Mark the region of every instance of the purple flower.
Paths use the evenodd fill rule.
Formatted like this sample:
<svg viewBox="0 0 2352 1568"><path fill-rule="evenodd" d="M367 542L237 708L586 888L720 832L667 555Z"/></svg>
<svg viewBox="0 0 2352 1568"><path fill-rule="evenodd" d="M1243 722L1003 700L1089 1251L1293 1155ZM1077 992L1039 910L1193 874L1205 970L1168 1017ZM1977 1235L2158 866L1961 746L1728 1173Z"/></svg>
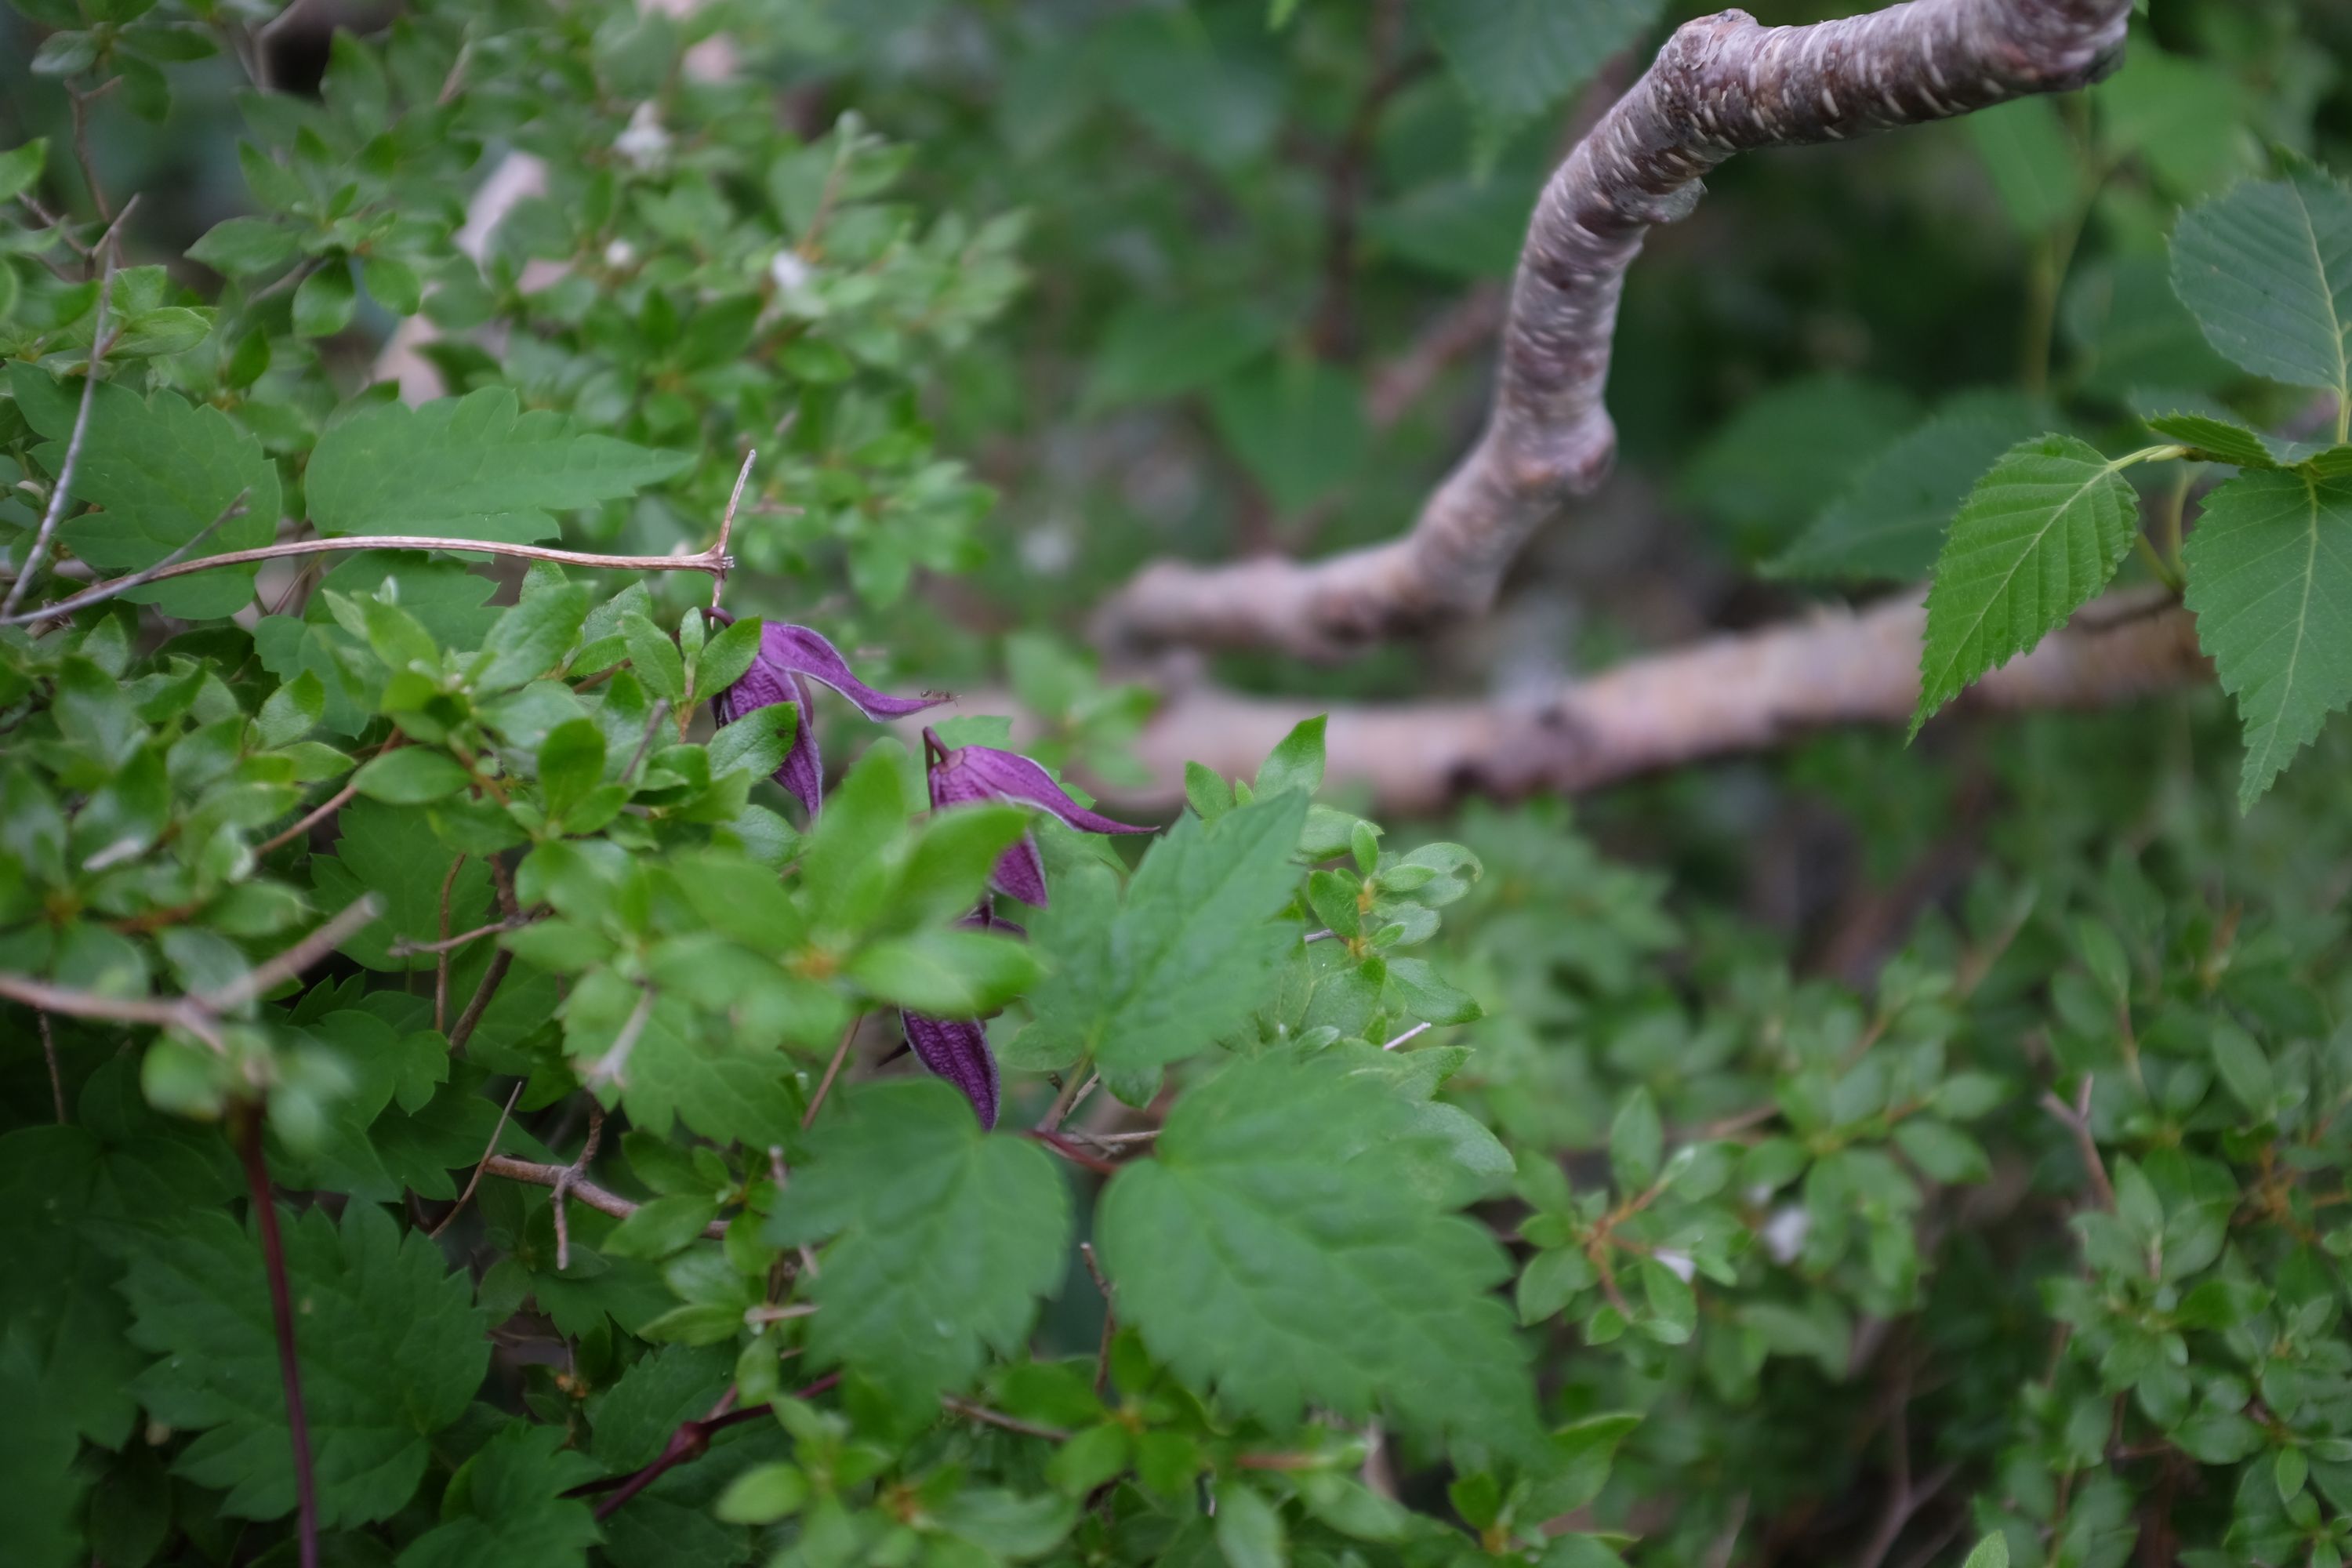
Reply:
<svg viewBox="0 0 2352 1568"><path fill-rule="evenodd" d="M722 727L764 707L788 702L798 704L798 719L790 750L773 777L801 801L813 818L819 812L823 790L823 771L813 712L811 679L821 682L845 696L869 720L904 717L948 700L940 694L913 699L894 697L872 689L857 679L834 645L814 629L770 621L762 626L760 651L744 675L713 700L714 717ZM724 625L734 619L727 612L714 609L705 613Z"/></svg>
<svg viewBox="0 0 2352 1568"><path fill-rule="evenodd" d="M988 1046L984 1025L979 1020L942 1020L910 1012L901 1012L901 1025L908 1045L927 1070L950 1083L970 1100L983 1130L993 1130L999 1116L1000 1090L998 1069ZM1026 934L1019 925L995 919L985 902L958 924L968 928L1003 930L1019 937Z"/></svg>
<svg viewBox="0 0 2352 1568"><path fill-rule="evenodd" d="M928 727L924 731L931 803L935 808L982 801L1005 801L1038 806L1069 826L1084 831L1108 834L1149 833L1154 828L1123 823L1082 807L1036 763L1017 753L976 745L950 749ZM1040 909L1047 904L1047 889L1034 837L1027 834L1003 855L991 875L992 886L1021 901Z"/></svg>

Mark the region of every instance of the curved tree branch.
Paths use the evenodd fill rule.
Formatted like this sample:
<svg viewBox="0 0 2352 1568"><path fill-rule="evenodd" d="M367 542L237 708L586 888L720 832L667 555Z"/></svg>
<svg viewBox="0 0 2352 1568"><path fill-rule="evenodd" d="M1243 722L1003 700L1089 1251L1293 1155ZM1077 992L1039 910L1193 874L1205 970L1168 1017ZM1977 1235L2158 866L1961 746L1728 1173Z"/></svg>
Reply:
<svg viewBox="0 0 2352 1568"><path fill-rule="evenodd" d="M1554 174L1537 204L1513 287L1494 404L1479 441L1430 499L1411 531L1392 542L1307 563L1272 557L1207 568L1166 562L1149 567L1098 611L1097 639L1129 653L1171 645L1271 647L1328 659L1369 642L1485 609L1519 548L1566 500L1596 489L1612 463L1616 437L1602 401L1620 290L1650 226L1685 216L1698 200L1701 176L1741 151L1819 142L1962 114L2022 96L2079 88L2107 73L2121 58L2129 0L1914 0L1867 15L1797 27L1766 27L1737 9L1686 23Z"/></svg>

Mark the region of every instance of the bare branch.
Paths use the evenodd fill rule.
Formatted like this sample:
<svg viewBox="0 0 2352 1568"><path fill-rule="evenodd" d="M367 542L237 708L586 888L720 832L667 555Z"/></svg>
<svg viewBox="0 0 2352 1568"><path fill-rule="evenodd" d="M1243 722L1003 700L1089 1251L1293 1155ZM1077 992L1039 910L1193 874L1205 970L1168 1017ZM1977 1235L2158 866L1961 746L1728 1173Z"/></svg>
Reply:
<svg viewBox="0 0 2352 1568"><path fill-rule="evenodd" d="M0 615L0 626L68 616L80 610L111 599L173 573L172 569L223 526L247 514L248 491L241 491L221 513L158 562L127 576L100 584L68 599L14 615ZM16 582L22 584L26 579L21 574Z"/></svg>
<svg viewBox="0 0 2352 1568"><path fill-rule="evenodd" d="M1538 202L1514 283L1494 404L1482 437L1401 539L1309 563L1272 557L1209 569L1166 562L1150 567L1099 610L1095 635L1107 647L1132 651L1170 645L1270 647L1328 659L1378 639L1483 610L1520 547L1568 500L1596 489L1612 463L1616 437L1602 401L1620 290L1651 225L1678 220L1696 205L1701 177L1738 152L1824 142L1958 115L2026 95L2072 89L2104 76L2121 58L2128 0L1913 0L1874 13L1800 27L1766 27L1737 9L1688 22L1673 36L1649 70L1557 170Z"/></svg>
<svg viewBox="0 0 2352 1568"><path fill-rule="evenodd" d="M483 1162L480 1169L491 1175L551 1188L575 1168L526 1161L501 1154L493 1154ZM612 1217L625 1218L637 1211L639 1205L575 1174L564 1184L566 1195ZM715 1220L706 1226L703 1235L713 1239L724 1238L726 1225Z"/></svg>
<svg viewBox="0 0 2352 1568"><path fill-rule="evenodd" d="M736 563L717 546L693 554L638 556L593 553L499 542L432 536L386 535L349 535L331 538L290 541L152 568L128 578L99 585L82 598L110 596L129 587L223 567L288 557L365 550L439 550L497 555L591 568L641 572L697 571L721 576ZM54 607L39 612L45 616L54 613Z"/></svg>

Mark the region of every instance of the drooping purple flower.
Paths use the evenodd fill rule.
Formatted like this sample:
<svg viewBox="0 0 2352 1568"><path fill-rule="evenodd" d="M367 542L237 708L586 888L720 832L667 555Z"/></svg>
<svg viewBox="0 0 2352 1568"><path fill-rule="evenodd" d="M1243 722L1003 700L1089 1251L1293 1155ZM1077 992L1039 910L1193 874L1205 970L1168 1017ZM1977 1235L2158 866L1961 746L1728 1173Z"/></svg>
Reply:
<svg viewBox="0 0 2352 1568"><path fill-rule="evenodd" d="M821 809L823 770L813 711L811 679L824 684L845 697L868 719L901 718L948 700L940 694L908 700L881 692L858 680L833 643L811 628L770 621L762 625L760 651L742 676L713 700L713 715L722 727L764 707L790 701L798 705L798 720L789 751L773 776L800 801L813 818ZM724 626L734 617L715 608L706 613Z"/></svg>
<svg viewBox="0 0 2352 1568"><path fill-rule="evenodd" d="M1150 833L1152 827L1122 823L1079 805L1036 762L1013 752L976 745L950 749L928 727L924 731L931 803L935 808L982 801L1006 801L1036 806L1081 831L1108 834ZM1041 859L1033 836L1024 833L1021 840L1004 853L992 873L991 884L1011 897L1035 907L1045 907L1048 898Z"/></svg>
<svg viewBox="0 0 2352 1568"><path fill-rule="evenodd" d="M927 1070L952 1084L971 1100L983 1130L992 1130L998 1119L1000 1098L999 1072L988 1045L984 1026L980 1020L943 1020L911 1012L901 1012L901 1024L908 1045ZM1016 936L1026 936L1020 925L995 919L986 902L958 924L969 928L1003 931Z"/></svg>

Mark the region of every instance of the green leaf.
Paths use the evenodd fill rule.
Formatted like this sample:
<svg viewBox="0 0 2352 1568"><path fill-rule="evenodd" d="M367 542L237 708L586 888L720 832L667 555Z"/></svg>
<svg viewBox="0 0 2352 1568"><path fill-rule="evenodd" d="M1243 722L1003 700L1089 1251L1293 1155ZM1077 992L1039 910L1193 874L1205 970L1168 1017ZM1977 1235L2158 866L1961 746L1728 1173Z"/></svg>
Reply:
<svg viewBox="0 0 2352 1568"><path fill-rule="evenodd" d="M1508 1449L1536 1443L1531 1392L1510 1313L1490 1289L1511 1274L1508 1263L1484 1228L1445 1213L1414 1184L1395 1181L1391 1164L1396 1144L1413 1136L1411 1103L1381 1080L1328 1060L1268 1057L1237 1062L1177 1102L1151 1158L1129 1164L1111 1181L1099 1211L1096 1235L1125 1320L1137 1326L1152 1352L1196 1387L1213 1387L1237 1409L1279 1426L1311 1402L1360 1421L1382 1403L1407 1429L1433 1439L1446 1434Z"/></svg>
<svg viewBox="0 0 2352 1568"><path fill-rule="evenodd" d="M45 138L37 139L0 154L0 201L11 200L39 179L45 166L47 143Z"/></svg>
<svg viewBox="0 0 2352 1568"><path fill-rule="evenodd" d="M693 668L693 689L698 700L709 700L734 684L749 668L757 657L761 643L763 623L758 616L740 618L710 639L698 654Z"/></svg>
<svg viewBox="0 0 2352 1568"><path fill-rule="evenodd" d="M1229 1568L1286 1568L1288 1558L1282 1520L1276 1506L1246 1485L1235 1481L1219 1489L1214 1530L1215 1539Z"/></svg>
<svg viewBox="0 0 2352 1568"><path fill-rule="evenodd" d="M683 658L676 643L645 616L632 614L623 618L620 628L634 668L649 692L676 703L683 700L685 693Z"/></svg>
<svg viewBox="0 0 2352 1568"><path fill-rule="evenodd" d="M1313 795L1321 785L1325 769L1325 736L1328 716L1318 715L1299 722L1278 743L1256 774L1253 791L1259 798L1268 798L1291 789Z"/></svg>
<svg viewBox="0 0 2352 1568"><path fill-rule="evenodd" d="M1201 19L1187 12L1139 9L1115 14L1096 27L1089 40L1090 68L1097 75L1108 98L1131 114L1160 141L1221 171L1235 171L1265 152L1281 126L1285 79L1260 55L1239 49L1220 49Z"/></svg>
<svg viewBox="0 0 2352 1568"><path fill-rule="evenodd" d="M2259 1044L2246 1030L2228 1019L2218 1019L2212 1024L2210 1044L2213 1064L2231 1094L2246 1110L2260 1119L2272 1111L2277 1095L2276 1079L2272 1063Z"/></svg>
<svg viewBox="0 0 2352 1568"><path fill-rule="evenodd" d="M1113 318L1096 353L1081 405L1089 414L1132 403L1174 396L1211 384L1265 352L1277 337L1277 323L1262 310L1244 305L1175 308L1138 304Z"/></svg>
<svg viewBox="0 0 2352 1568"><path fill-rule="evenodd" d="M1446 60L1492 145L1525 121L1545 115L1592 76L1611 58L1633 44L1658 16L1660 0L1587 0L1566 5L1548 0L1412 0L1412 16Z"/></svg>
<svg viewBox="0 0 2352 1568"><path fill-rule="evenodd" d="M346 1206L340 1228L319 1208L282 1219L288 1275L299 1312L297 1339L322 1523L331 1527L386 1519L408 1503L431 1458L428 1439L463 1415L488 1366L488 1316L474 1307L467 1276L448 1273L440 1251L418 1230L404 1237L382 1208L357 1201ZM134 1312L133 1340L162 1357L133 1387L156 1419L198 1435L173 1467L195 1484L226 1489L222 1510L234 1517L275 1520L295 1510L291 1454L264 1268L257 1238L221 1212L207 1210L147 1239L132 1253L123 1289Z"/></svg>
<svg viewBox="0 0 2352 1568"><path fill-rule="evenodd" d="M433 535L516 542L552 537L559 531L552 515L628 496L683 469L691 455L649 450L606 436L577 433L570 418L550 410L521 412L511 389L485 388L460 398L441 398L414 408L394 403L355 413L320 437L305 478L311 518L322 533Z"/></svg>
<svg viewBox="0 0 2352 1568"><path fill-rule="evenodd" d="M145 399L118 384L94 388L90 416L74 475L74 499L101 510L67 519L59 535L79 558L105 572L129 572L153 565L206 529L243 494L246 511L213 531L189 559L268 544L275 534L281 509L278 473L255 437L240 430L219 408L193 405L175 394L161 390ZM242 564L129 591L123 597L179 617L194 619L231 615L250 602L256 566ZM60 467L78 412L81 385L58 382L32 364L19 362L8 366L9 386L26 422L47 441L36 454L53 475Z"/></svg>
<svg viewBox="0 0 2352 1568"><path fill-rule="evenodd" d="M1281 954L1296 939L1296 928L1267 923L1294 893L1297 873L1289 858L1309 805L1304 793L1286 791L1205 824L1189 816L1150 847L1131 881L1124 907L1112 911L1101 875L1066 878L1054 904L1033 923L1032 939L1055 967L1030 999L1034 1020L1019 1041L1030 1059L1092 1054L1106 1068L1140 1074L1199 1052L1242 1022L1261 1000Z"/></svg>
<svg viewBox="0 0 2352 1568"><path fill-rule="evenodd" d="M2247 428L2203 415L2178 412L2147 416L2143 421L2152 431L2189 448L2189 460L2215 461L2249 468L2266 469L2283 466L2278 445Z"/></svg>
<svg viewBox="0 0 2352 1568"><path fill-rule="evenodd" d="M1785 382L1748 401L1703 444L1682 468L1676 497L1723 524L1744 552L1761 556L1786 544L1820 511L1825 498L1838 494L1870 458L1901 437L1917 421L1917 406L1899 386L1824 374Z"/></svg>
<svg viewBox="0 0 2352 1568"><path fill-rule="evenodd" d="M1608 1148L1612 1177L1622 1196L1630 1198L1643 1192L1656 1181L1663 1166L1664 1128L1654 1099L1646 1088L1637 1088L1625 1097L1612 1124Z"/></svg>
<svg viewBox="0 0 2352 1568"><path fill-rule="evenodd" d="M264 702L256 721L256 733L264 748L284 747L299 739L318 724L324 711L324 689L316 677L306 672L280 685Z"/></svg>
<svg viewBox="0 0 2352 1568"><path fill-rule="evenodd" d="M818 1363L842 1364L884 1388L906 1407L928 1405L940 1392L965 1387L977 1376L988 1351L1013 1355L1027 1340L1039 1298L1058 1287L1067 1268L1072 1220L1066 1187L1044 1150L1014 1135L982 1133L968 1102L951 1087L929 1079L876 1084L848 1096L845 1114L820 1128L811 1155L793 1172L792 1202L780 1205L769 1226L770 1239L787 1246L830 1238L808 1289L819 1308L809 1330L809 1352Z"/></svg>
<svg viewBox="0 0 2352 1568"><path fill-rule="evenodd" d="M1977 484L1951 527L1927 597L1920 699L1910 730L1914 736L1930 715L1986 671L2029 649L2103 587L2131 546L2138 523L2137 497L2114 463L2077 438L2052 434L2012 447Z"/></svg>
<svg viewBox="0 0 2352 1568"><path fill-rule="evenodd" d="M1948 525L1979 476L2012 446L2035 435L2040 423L2030 404L2010 394L1956 397L1938 413L1866 463L1785 551L1764 565L1767 575L1845 580L1912 579L1930 572Z"/></svg>
<svg viewBox="0 0 2352 1568"><path fill-rule="evenodd" d="M1924 1117L1910 1117L1895 1128L1894 1141L1927 1178L1948 1184L1982 1182L1990 1175L1990 1163L1982 1148L1970 1136L1948 1123Z"/></svg>
<svg viewBox="0 0 2352 1568"><path fill-rule="evenodd" d="M550 730L540 749L538 757L540 780L549 817L559 821L602 783L607 751L604 731L592 719L583 718L565 721Z"/></svg>
<svg viewBox="0 0 2352 1568"><path fill-rule="evenodd" d="M349 262L338 255L331 255L297 286L292 305L292 319L295 333L305 338L327 337L341 331L350 322L356 308L357 293Z"/></svg>
<svg viewBox="0 0 2352 1568"><path fill-rule="evenodd" d="M846 966L847 975L871 995L907 1009L942 1018L976 1018L1001 1008L1034 984L1040 972L1039 960L1027 945L1006 935L980 931L942 930L875 942L860 951Z"/></svg>
<svg viewBox="0 0 2352 1568"><path fill-rule="evenodd" d="M2006 1537L1998 1530L1984 1536L1969 1552L1961 1568L2008 1568L2011 1559Z"/></svg>
<svg viewBox="0 0 2352 1568"><path fill-rule="evenodd" d="M594 1475L597 1468L585 1456L566 1447L563 1428L510 1420L499 1427L487 1444L457 1468L442 1498L440 1523L411 1542L396 1558L397 1568L577 1568L586 1548L602 1539L588 1502L562 1495Z"/></svg>
<svg viewBox="0 0 2352 1568"><path fill-rule="evenodd" d="M2033 238L2053 230L2085 200L2085 181L2074 142L2054 104L2046 97L2027 97L1966 115L1962 122L1984 162L2001 202L2021 235Z"/></svg>
<svg viewBox="0 0 2352 1568"><path fill-rule="evenodd" d="M2172 274L2176 292L2198 319L2212 346L2245 370L2292 384L2334 390L2341 396L2352 390L2352 371L2347 371L2347 336L2352 336L2352 193L2324 174L2305 168L2280 181L2246 183L2183 214L2172 240Z"/></svg>
<svg viewBox="0 0 2352 1568"><path fill-rule="evenodd" d="M2318 479L2302 472L2248 472L2210 492L2183 555L2188 570L2187 605L2196 616L2200 645L2213 659L2221 685L2235 698L2247 744L2239 793L2241 810L2250 810L2292 758L2317 735L2326 717L2352 700L2352 479Z"/></svg>
<svg viewBox="0 0 2352 1568"><path fill-rule="evenodd" d="M338 950L368 968L382 971L435 968L435 955L425 953L394 959L386 950L397 936L429 942L437 936L442 887L457 852L439 842L424 810L369 801L354 801L335 816L339 837L333 856L314 856L310 868L319 909L336 911L371 891L385 902L384 917L360 929ZM477 857L459 868L447 901L450 931L464 931L485 922L491 901L488 870Z"/></svg>
<svg viewBox="0 0 2352 1568"><path fill-rule="evenodd" d="M1369 436L1364 418L1362 388L1345 373L1316 362L1288 359L1228 379L1216 388L1210 404L1219 437L1250 472L1277 512L1296 512L1345 483L1362 468Z"/></svg>
<svg viewBox="0 0 2352 1568"><path fill-rule="evenodd" d="M236 216L222 221L188 248L187 256L231 278L251 277L285 268L300 255L300 233L294 226L262 217Z"/></svg>
<svg viewBox="0 0 2352 1568"><path fill-rule="evenodd" d="M772 774L785 759L798 727L798 704L778 703L761 708L717 731L707 745L714 780L740 768L762 777Z"/></svg>
<svg viewBox="0 0 2352 1568"><path fill-rule="evenodd" d="M590 592L584 585L567 584L529 595L503 613L493 626L469 675L477 692L492 693L520 687L552 669L571 649L578 637L589 608Z"/></svg>
<svg viewBox="0 0 2352 1568"><path fill-rule="evenodd" d="M1606 1483L1617 1447L1641 1423L1639 1415L1622 1412L1591 1415L1571 1423L1549 1436L1538 1461L1529 1467L1531 1489L1519 1511L1527 1518L1550 1519L1585 1506L1596 1497Z"/></svg>
<svg viewBox="0 0 2352 1568"><path fill-rule="evenodd" d="M415 745L381 754L362 766L352 780L353 786L365 797L393 805L417 805L443 799L467 787L470 780L464 768L445 753Z"/></svg>

